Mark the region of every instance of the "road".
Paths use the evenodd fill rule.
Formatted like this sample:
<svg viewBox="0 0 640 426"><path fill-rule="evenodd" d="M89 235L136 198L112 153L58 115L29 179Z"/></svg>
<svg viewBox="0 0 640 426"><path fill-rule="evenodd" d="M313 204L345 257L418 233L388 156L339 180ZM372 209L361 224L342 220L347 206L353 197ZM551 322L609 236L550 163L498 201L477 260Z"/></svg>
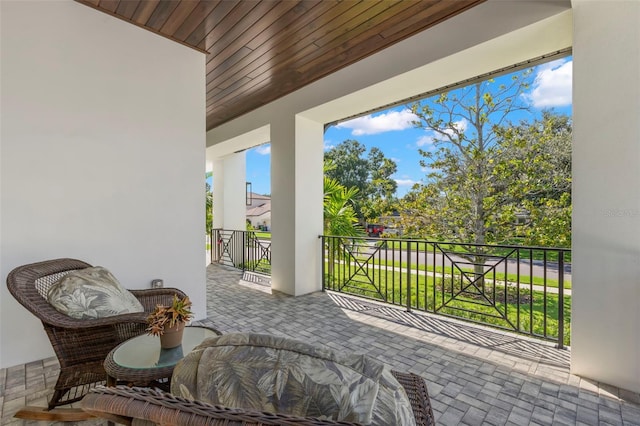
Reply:
<svg viewBox="0 0 640 426"><path fill-rule="evenodd" d="M532 262L527 259L522 259L518 261L510 258L506 260L500 259L488 259L485 265L485 270L489 270L496 265L496 273L505 273L505 263L508 274L518 274L518 263L520 266L520 277L534 277L545 278L545 266L543 261L539 260L534 260ZM455 262L459 267L468 269L473 268L469 261L459 256L453 255L444 255L440 253L427 252L429 253L420 252L417 258L418 264L439 267L443 266L443 260L445 267L451 267L452 262ZM388 248L386 258L384 251L380 254L382 260L393 261L391 260L407 262L407 250L395 249ZM549 279L558 280L559 276L559 266L557 262L552 262L548 261L546 265L546 277ZM565 262L564 269L564 283L571 282L571 264ZM371 241L368 245L366 250L362 253L368 255L374 254L376 250L375 245L376 241ZM416 261L416 253L412 251L411 258L412 263ZM489 277L493 274L489 271Z"/></svg>

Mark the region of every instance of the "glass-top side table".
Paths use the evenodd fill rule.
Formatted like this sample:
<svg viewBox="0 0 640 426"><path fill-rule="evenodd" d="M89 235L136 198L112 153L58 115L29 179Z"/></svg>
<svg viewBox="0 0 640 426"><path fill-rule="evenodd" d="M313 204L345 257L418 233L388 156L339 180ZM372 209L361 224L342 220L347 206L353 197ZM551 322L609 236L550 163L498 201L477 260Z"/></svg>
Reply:
<svg viewBox="0 0 640 426"><path fill-rule="evenodd" d="M169 349L161 349L159 337L147 335L141 335L130 339L120 344L109 353L104 362L104 367L107 374L107 386L115 386L118 380L124 381L132 385L144 386L152 382L170 378L176 363L203 341L207 338L222 335L219 331L205 327L191 326L184 329L182 345Z"/></svg>

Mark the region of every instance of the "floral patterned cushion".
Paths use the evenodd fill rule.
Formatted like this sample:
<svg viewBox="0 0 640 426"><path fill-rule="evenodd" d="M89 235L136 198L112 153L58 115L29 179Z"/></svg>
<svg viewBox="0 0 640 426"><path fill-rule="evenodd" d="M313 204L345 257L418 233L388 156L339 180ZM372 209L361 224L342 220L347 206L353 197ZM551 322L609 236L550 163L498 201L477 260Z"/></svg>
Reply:
<svg viewBox="0 0 640 426"><path fill-rule="evenodd" d="M105 268L98 266L70 272L53 284L47 294L47 300L57 310L73 318L80 319L92 319L112 316L127 313L143 312L144 308L135 296L125 289L111 273Z"/></svg>
<svg viewBox="0 0 640 426"><path fill-rule="evenodd" d="M388 367L364 355L347 355L336 353L327 348L312 346L299 341L268 335L231 333L206 340L177 364L172 377L171 391L174 395L229 407L318 418L336 421L343 421L377 425L416 425L410 403L404 390L391 373Z"/></svg>

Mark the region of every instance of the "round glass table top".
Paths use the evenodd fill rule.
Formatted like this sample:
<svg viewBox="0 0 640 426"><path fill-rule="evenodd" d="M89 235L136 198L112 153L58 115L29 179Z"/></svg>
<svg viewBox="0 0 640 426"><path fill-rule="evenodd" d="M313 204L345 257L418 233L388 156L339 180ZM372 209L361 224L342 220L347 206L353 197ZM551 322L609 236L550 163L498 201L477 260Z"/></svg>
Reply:
<svg viewBox="0 0 640 426"><path fill-rule="evenodd" d="M213 330L207 328L195 326L185 327L183 336L182 345L168 349L162 349L160 346L160 340L158 336L142 335L128 340L120 345L113 354L113 361L121 367L136 369L150 369L173 366L187 354L190 352L206 338L218 336Z"/></svg>

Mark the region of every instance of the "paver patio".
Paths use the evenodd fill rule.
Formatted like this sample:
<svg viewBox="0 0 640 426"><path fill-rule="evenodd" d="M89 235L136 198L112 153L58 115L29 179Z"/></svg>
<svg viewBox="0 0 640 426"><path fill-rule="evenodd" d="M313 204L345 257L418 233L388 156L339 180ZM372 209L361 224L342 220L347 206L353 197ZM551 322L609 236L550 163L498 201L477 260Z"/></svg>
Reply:
<svg viewBox="0 0 640 426"><path fill-rule="evenodd" d="M489 329L418 313L408 313L400 309L333 293L316 293L295 298L274 292L258 277L217 265L207 267L208 288L207 318L204 322L224 332L247 331L287 336L311 343L324 344L338 350L369 354L399 370L413 372L426 378L437 423L441 425L527 425L640 425L640 394L585 380L569 373L570 351L555 349L551 344ZM20 421L11 417L23 404L44 405L57 374L57 360L51 358L45 360L0 370L0 398L2 425L45 424ZM107 423L93 419L82 424L102 425Z"/></svg>

